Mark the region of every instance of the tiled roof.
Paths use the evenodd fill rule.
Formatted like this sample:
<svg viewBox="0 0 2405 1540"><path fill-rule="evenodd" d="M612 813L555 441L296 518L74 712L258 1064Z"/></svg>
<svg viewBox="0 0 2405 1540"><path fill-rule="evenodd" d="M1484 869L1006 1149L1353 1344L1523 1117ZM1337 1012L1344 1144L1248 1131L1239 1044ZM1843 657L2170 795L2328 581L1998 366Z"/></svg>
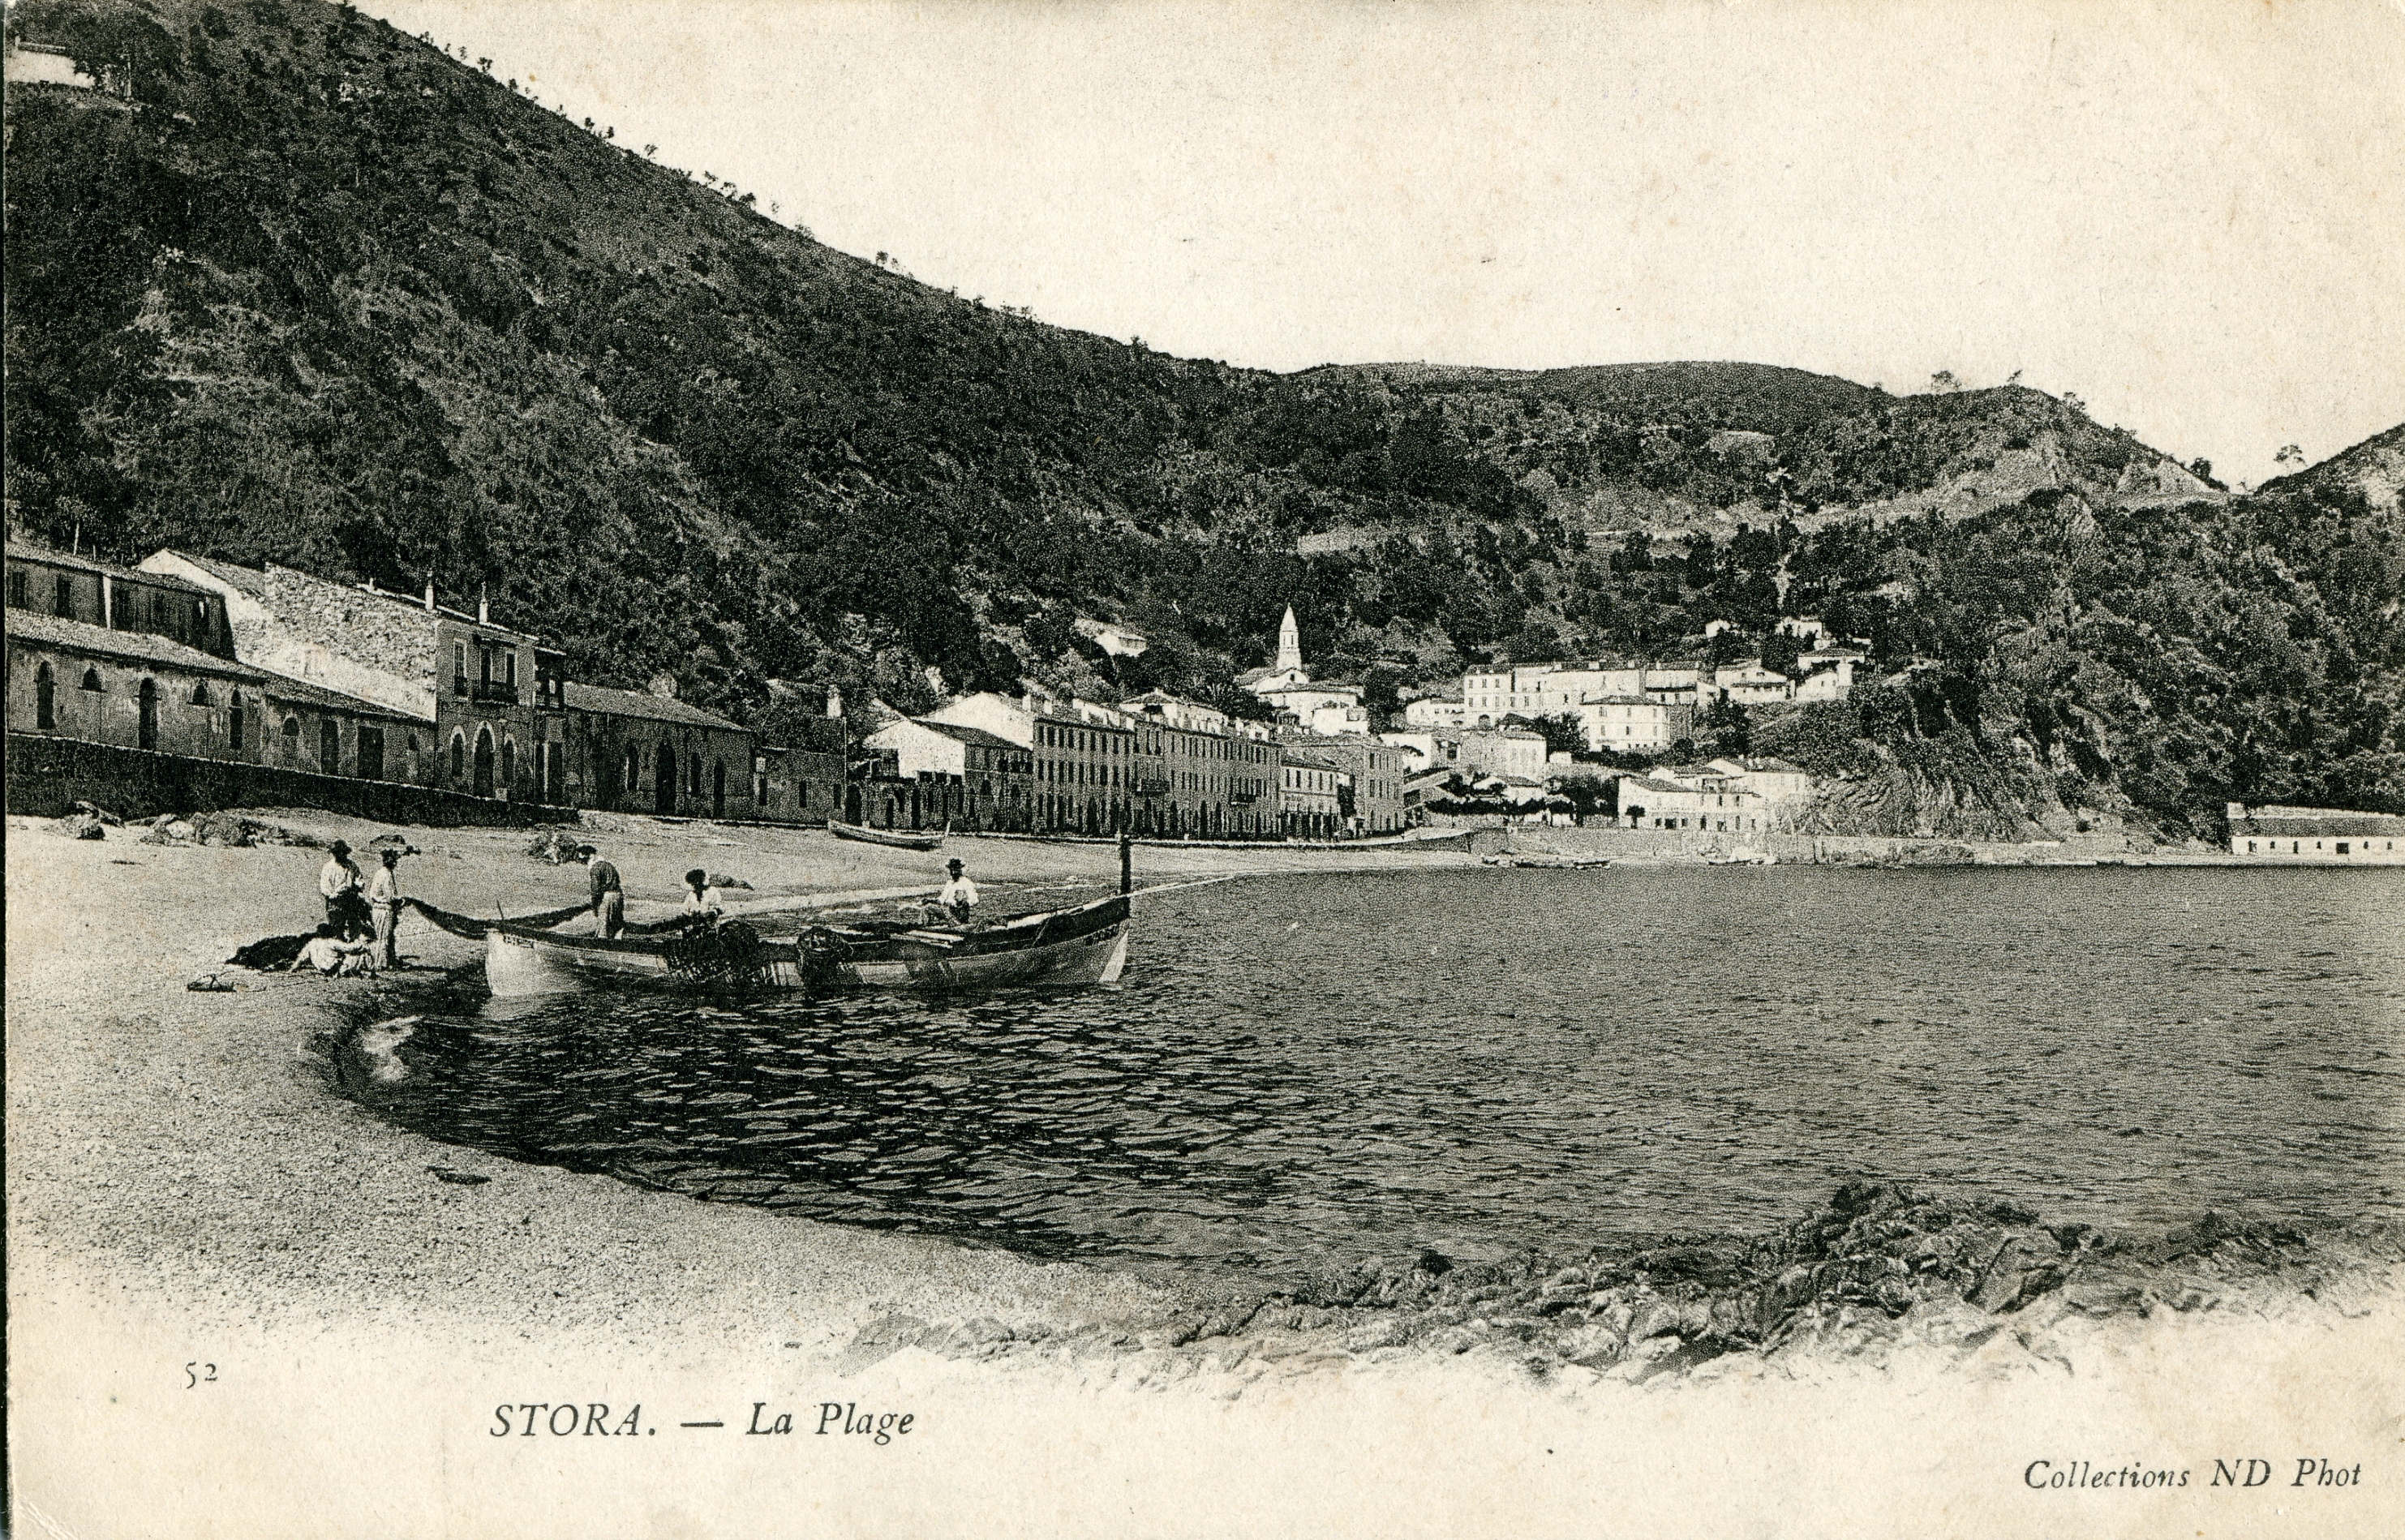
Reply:
<svg viewBox="0 0 2405 1540"><path fill-rule="evenodd" d="M266 677L261 686L263 693L274 697L357 715L378 717L429 726L436 720L431 714L421 716L285 675L262 670Z"/></svg>
<svg viewBox="0 0 2405 1540"><path fill-rule="evenodd" d="M207 591L182 579L172 576L144 572L89 557L44 549L25 542L8 541L6 546L7 557L12 561L30 561L66 567L112 577L188 589L197 595Z"/></svg>
<svg viewBox="0 0 2405 1540"><path fill-rule="evenodd" d="M2246 818L2231 819L2229 825L2234 836L2289 838L2321 836L2405 836L2405 816L2346 810L2294 807L2257 807Z"/></svg>
<svg viewBox="0 0 2405 1540"><path fill-rule="evenodd" d="M977 727L923 719L911 719L917 725L950 737L968 745L993 749L1017 749L1019 746L999 735Z"/></svg>
<svg viewBox="0 0 2405 1540"><path fill-rule="evenodd" d="M345 582L274 564L268 564L297 578L350 595L378 599L421 614L436 613L530 643L540 643L543 638L492 621L487 621L439 602L435 611L428 612L420 596L397 591ZM245 594L262 600L268 598L267 573L176 548L164 548L162 553L185 561Z"/></svg>
<svg viewBox="0 0 2405 1540"><path fill-rule="evenodd" d="M100 657L134 660L245 680L264 680L271 677L252 666L207 653L165 637L146 633L113 630L86 623L11 608L7 610L7 635Z"/></svg>
<svg viewBox="0 0 2405 1540"><path fill-rule="evenodd" d="M731 732L746 731L732 721L681 701L642 693L570 682L563 686L565 704L570 708L597 714L659 721Z"/></svg>
<svg viewBox="0 0 2405 1540"><path fill-rule="evenodd" d="M264 572L174 548L165 548L160 554L171 555L203 570L232 587L255 597L263 596L266 591Z"/></svg>
<svg viewBox="0 0 2405 1540"><path fill-rule="evenodd" d="M1632 784L1639 790L1659 793L1683 794L1692 792L1694 789L1681 786L1651 777L1638 776L1624 776L1621 777L1623 785Z"/></svg>

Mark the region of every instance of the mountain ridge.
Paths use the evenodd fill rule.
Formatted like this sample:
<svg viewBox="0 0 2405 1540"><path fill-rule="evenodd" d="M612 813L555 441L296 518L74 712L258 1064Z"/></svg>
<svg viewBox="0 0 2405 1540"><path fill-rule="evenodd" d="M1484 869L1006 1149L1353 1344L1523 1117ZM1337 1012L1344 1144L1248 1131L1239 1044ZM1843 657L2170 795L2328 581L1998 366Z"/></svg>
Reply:
<svg viewBox="0 0 2405 1540"><path fill-rule="evenodd" d="M745 719L766 707L768 679L825 679L918 709L942 691L1043 680L1064 690L1175 688L1247 709L1232 676L1263 660L1280 611L1293 602L1315 660L1392 693L1484 658L1679 649L1714 618L1759 636L1799 604L1851 609L1892 669L1939 657L1980 690L1992 671L1934 603L1954 561L1989 561L2000 529L2053 541L2068 519L2136 542L2249 516L2213 486L2071 401L2014 386L1901 397L1783 366L1688 360L1525 371L1346 364L1283 375L1174 357L988 307L825 246L374 20L296 0L20 0L9 31L111 63L131 102L10 88L9 513L13 528L136 554L162 543L416 589L429 576L558 632L578 678L630 686L669 670L691 697ZM1091 618L1128 623L1154 639L1141 659L1103 657L1076 628ZM2184 781L2147 805L2180 819L2210 795ZM2353 609L2312 623L2350 647L2359 638Z"/></svg>

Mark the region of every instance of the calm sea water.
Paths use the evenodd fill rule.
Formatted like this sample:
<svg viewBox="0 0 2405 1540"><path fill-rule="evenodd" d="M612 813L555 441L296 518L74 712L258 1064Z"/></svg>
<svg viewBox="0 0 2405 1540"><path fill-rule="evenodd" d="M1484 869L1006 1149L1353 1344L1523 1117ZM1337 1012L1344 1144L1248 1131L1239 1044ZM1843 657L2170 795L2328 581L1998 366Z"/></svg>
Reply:
<svg viewBox="0 0 2405 1540"><path fill-rule="evenodd" d="M2145 869L1870 871L1787 868L1469 872L1244 881L1145 901L1124 987L960 1000L709 1001L634 988L439 1010L390 1051L338 1053L341 1088L386 1117L442 1140L710 1198L1131 1266L1280 1272L1428 1244L1465 1257L1679 1230L1768 1226L1792 1217L1849 1175L1897 1178L2012 1197L2055 1217L2158 1224L2213 1208L2285 1217L2405 1216L2405 873Z"/></svg>

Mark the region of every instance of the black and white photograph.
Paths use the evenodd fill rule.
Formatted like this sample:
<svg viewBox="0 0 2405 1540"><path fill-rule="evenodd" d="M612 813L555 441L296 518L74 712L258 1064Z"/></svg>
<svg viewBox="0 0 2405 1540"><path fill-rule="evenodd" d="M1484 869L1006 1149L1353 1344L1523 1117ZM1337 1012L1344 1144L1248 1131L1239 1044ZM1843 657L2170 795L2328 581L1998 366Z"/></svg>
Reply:
<svg viewBox="0 0 2405 1540"><path fill-rule="evenodd" d="M2405 1533L2405 4L2395 0L5 0L7 1532L45 1540L710 1540L748 1537L2352 1537Z"/></svg>

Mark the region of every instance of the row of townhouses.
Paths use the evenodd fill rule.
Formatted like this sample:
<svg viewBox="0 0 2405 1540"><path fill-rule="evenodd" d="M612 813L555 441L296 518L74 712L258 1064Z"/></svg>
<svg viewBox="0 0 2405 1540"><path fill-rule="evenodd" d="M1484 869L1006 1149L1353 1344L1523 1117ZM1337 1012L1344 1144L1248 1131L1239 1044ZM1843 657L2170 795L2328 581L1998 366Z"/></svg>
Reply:
<svg viewBox="0 0 2405 1540"><path fill-rule="evenodd" d="M897 783L935 787L946 816L959 827L1048 833L1227 838L1308 837L1395 833L1403 827L1403 754L1366 734L1324 735L1288 724L1241 720L1203 704L1158 690L1115 703L1031 693L1018 697L985 692L956 697L926 715L892 721L862 738L864 748L893 755Z"/></svg>
<svg viewBox="0 0 2405 1540"><path fill-rule="evenodd" d="M430 583L422 595L337 582L272 564L255 569L169 548L132 568L11 542L7 545L7 732L330 776L398 783L500 801L727 819L820 819L839 809L847 788L844 726L838 718L804 722L800 743L768 744L727 718L679 700L666 679L640 693L570 682L562 653L534 635L494 621L487 608L444 603Z"/></svg>
<svg viewBox="0 0 2405 1540"><path fill-rule="evenodd" d="M1715 666L1696 658L1649 661L1620 659L1498 665L1464 672L1458 698L1427 697L1405 704L1404 725L1409 730L1496 730L1510 718L1568 717L1579 721L1590 750L1658 751L1694 735L1697 712L1720 701L1751 706L1848 699L1857 667L1869 661L1859 648L1830 638L1817 617L1789 617L1779 626L1802 647L1794 675L1765 666L1759 657Z"/></svg>
<svg viewBox="0 0 2405 1540"><path fill-rule="evenodd" d="M333 777L391 782L498 801L736 820L859 822L879 826L1212 837L1309 837L1396 832L1403 826L1403 752L1361 732L1314 733L1295 722L1252 722L1159 690L1119 703L975 693L850 742L838 695L829 692L826 716L787 718L792 743L767 743L730 719L680 699L666 678L640 693L572 681L557 648L428 588L419 595L338 582L273 564L254 568L168 548L131 568L12 542L7 547L8 733Z"/></svg>

